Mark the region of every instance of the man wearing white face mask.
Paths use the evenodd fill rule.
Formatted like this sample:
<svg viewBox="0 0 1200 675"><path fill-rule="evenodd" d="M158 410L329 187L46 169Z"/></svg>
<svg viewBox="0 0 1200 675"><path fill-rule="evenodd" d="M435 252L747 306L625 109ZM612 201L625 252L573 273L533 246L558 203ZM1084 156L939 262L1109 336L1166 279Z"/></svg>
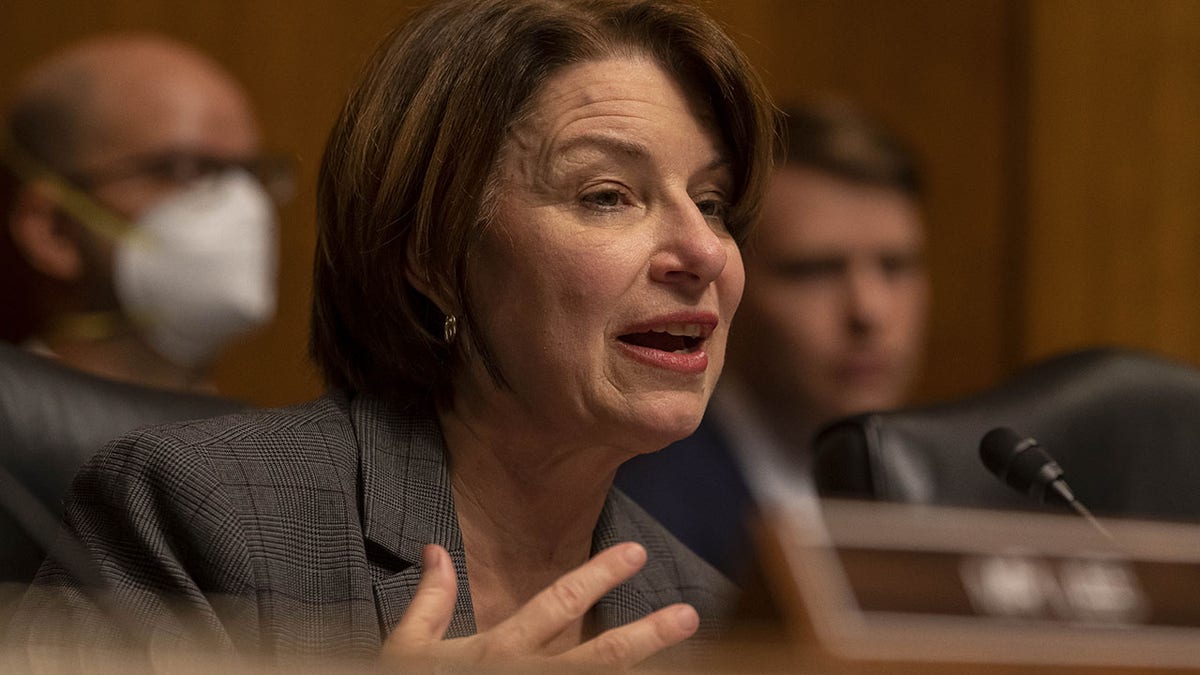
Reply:
<svg viewBox="0 0 1200 675"><path fill-rule="evenodd" d="M229 340L271 319L276 304L277 226L271 191L288 187L287 164L260 158L257 126L242 88L211 59L181 44L153 35L96 38L68 49L32 69L20 85L6 115L0 141L0 236L10 259L0 298L17 308L3 336L45 351L81 370L119 380L172 389L208 389L211 364Z"/></svg>

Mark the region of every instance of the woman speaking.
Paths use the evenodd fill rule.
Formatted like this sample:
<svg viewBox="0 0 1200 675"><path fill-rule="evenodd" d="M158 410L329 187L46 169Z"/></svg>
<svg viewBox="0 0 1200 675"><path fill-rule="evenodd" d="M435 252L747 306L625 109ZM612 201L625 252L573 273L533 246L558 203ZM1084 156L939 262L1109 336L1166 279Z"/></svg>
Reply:
<svg viewBox="0 0 1200 675"><path fill-rule="evenodd" d="M332 392L306 405L139 431L106 447L78 476L66 503L66 530L79 540L106 587L97 595L52 555L20 609L34 643L121 641L237 650L287 661L310 655L391 657L472 663L553 658L569 664L626 667L699 631L699 639L715 636L731 586L610 485L620 463L688 435L698 424L721 369L728 330L744 284L738 244L754 217L770 159L772 119L766 93L731 40L702 12L675 0L487 0L444 2L425 9L388 37L374 55L331 132L319 179L311 351Z"/></svg>

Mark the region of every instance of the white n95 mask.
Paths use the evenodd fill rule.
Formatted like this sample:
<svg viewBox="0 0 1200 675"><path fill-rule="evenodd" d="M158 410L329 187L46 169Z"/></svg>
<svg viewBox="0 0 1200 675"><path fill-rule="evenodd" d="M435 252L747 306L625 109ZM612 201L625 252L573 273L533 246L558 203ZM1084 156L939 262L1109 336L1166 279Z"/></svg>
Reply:
<svg viewBox="0 0 1200 675"><path fill-rule="evenodd" d="M229 340L270 320L276 308L277 226L273 204L262 185L244 170L230 170L171 196L147 209L133 224L132 231L117 242L114 254L114 283L116 296L126 316L137 326L149 344L164 357L180 366L195 367L211 361Z"/></svg>

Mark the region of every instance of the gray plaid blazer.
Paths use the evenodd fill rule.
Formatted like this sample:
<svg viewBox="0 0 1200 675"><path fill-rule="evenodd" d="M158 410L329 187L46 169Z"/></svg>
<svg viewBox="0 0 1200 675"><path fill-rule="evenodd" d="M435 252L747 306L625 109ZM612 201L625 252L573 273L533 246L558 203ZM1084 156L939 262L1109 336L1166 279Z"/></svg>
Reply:
<svg viewBox="0 0 1200 675"><path fill-rule="evenodd" d="M463 545L450 489L439 426L429 417L398 412L378 400L332 394L300 406L163 426L135 432L106 446L77 476L65 502L64 531L81 542L86 566L97 572L106 594L87 587L65 548L51 554L25 598L14 623L25 642L111 646L132 641L172 642L286 659L309 656L373 657L410 603L420 576L422 546L434 542L448 549L458 573L458 598L449 632L451 638L475 633ZM624 495L611 492L593 535L593 553L621 541L639 541L649 552L648 564L641 572L606 595L596 606L596 620L605 629L627 623L674 602L691 602L701 616L700 642L715 636L734 589L727 580L683 546Z"/></svg>

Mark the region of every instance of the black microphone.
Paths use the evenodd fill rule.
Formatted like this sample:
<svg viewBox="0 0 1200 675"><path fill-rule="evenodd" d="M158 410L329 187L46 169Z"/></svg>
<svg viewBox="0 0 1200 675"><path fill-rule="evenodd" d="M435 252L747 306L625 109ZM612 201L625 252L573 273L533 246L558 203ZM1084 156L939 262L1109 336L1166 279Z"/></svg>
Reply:
<svg viewBox="0 0 1200 675"><path fill-rule="evenodd" d="M1035 439L1022 436L1010 428L998 427L988 432L982 439L980 445L980 456L986 468L1009 486L1040 503L1055 503L1065 507L1076 501L1075 497L1063 478L1064 472L1058 464Z"/></svg>
<svg viewBox="0 0 1200 675"><path fill-rule="evenodd" d="M1062 468L1034 438L1022 436L1008 427L997 427L985 434L980 443L980 456L986 468L1009 486L1040 503L1052 503L1073 508L1107 538L1113 539L1107 531L1077 499L1066 482Z"/></svg>

